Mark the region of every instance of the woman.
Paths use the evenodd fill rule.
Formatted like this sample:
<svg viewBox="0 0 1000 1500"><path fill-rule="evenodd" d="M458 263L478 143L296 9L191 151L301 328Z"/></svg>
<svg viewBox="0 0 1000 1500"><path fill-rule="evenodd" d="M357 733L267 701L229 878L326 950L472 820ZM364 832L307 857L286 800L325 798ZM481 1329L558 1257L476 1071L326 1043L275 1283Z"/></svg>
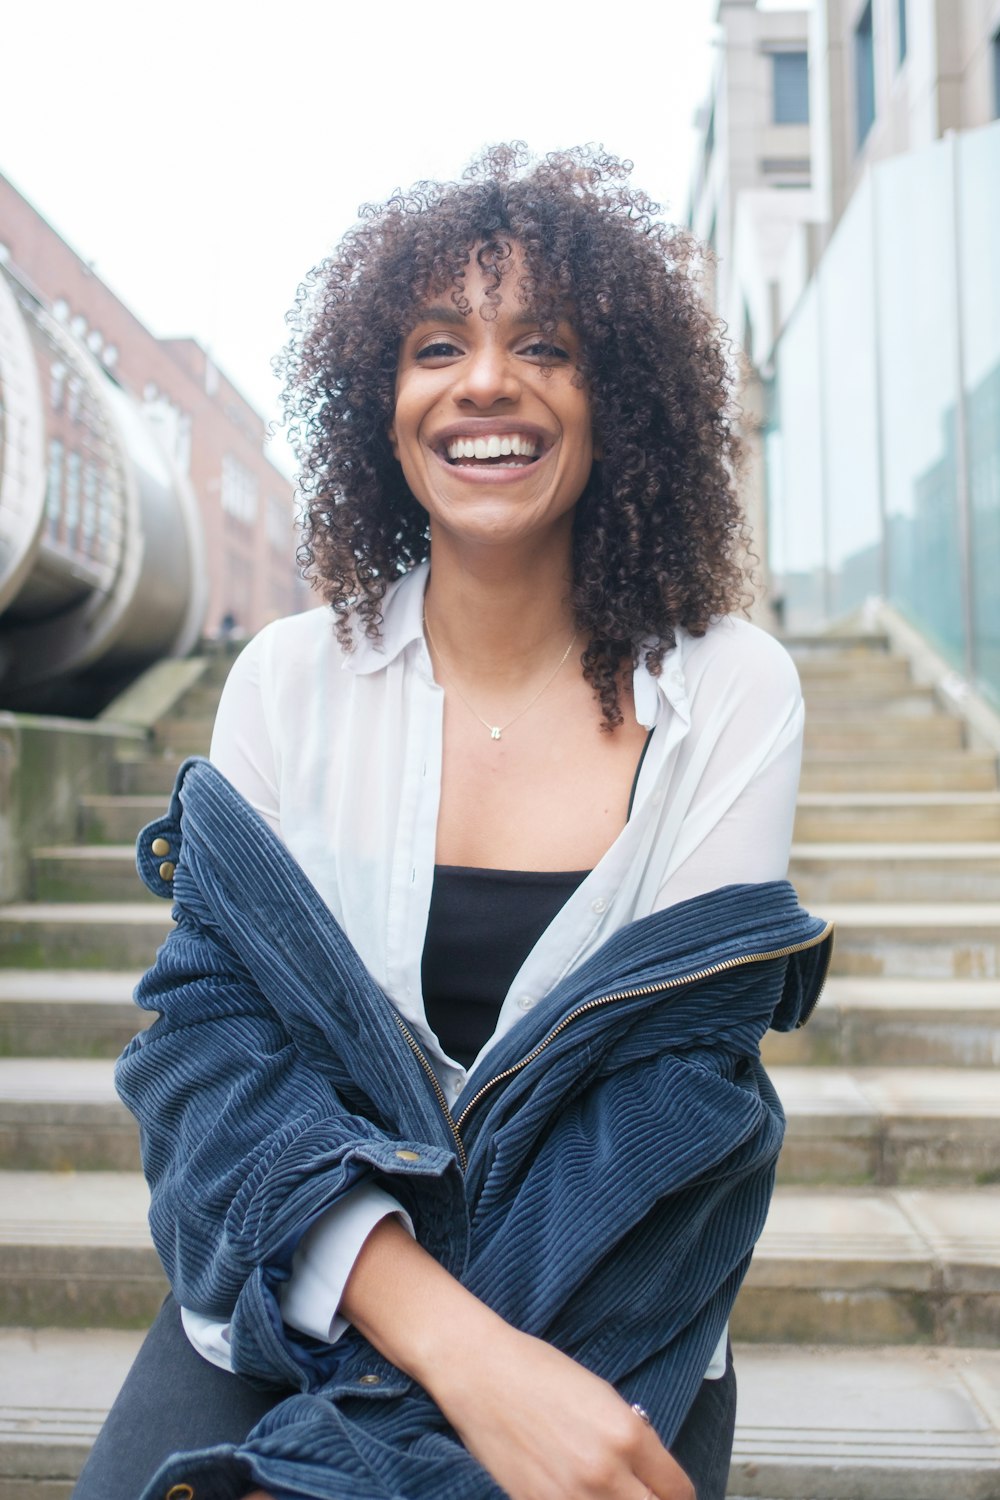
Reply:
<svg viewBox="0 0 1000 1500"><path fill-rule="evenodd" d="M163 1017L121 1060L118 1086L143 1123L154 1235L183 1312L168 1302L82 1478L77 1497L130 1498L173 1450L209 1450L165 1463L148 1496L512 1496L516 1500L710 1500L725 1493L735 1394L724 1323L765 1209L781 1125L755 1064L756 1040L780 1001L789 952L820 953L826 931L773 894L787 864L802 732L795 670L774 641L728 614L744 597L726 361L692 273L695 249L628 186L623 165L584 149L530 164L517 148L497 148L456 184L422 186L365 215L303 291L287 370L308 506L303 553L333 610L277 622L247 647L226 684L211 759L259 818L213 772L186 768L169 814L140 838L140 867L157 890L153 835L176 848L179 925L136 997ZM820 969L804 966L793 1015L807 1012ZM704 986L721 969L739 974L741 999ZM678 985L689 1006L652 1003Z"/></svg>

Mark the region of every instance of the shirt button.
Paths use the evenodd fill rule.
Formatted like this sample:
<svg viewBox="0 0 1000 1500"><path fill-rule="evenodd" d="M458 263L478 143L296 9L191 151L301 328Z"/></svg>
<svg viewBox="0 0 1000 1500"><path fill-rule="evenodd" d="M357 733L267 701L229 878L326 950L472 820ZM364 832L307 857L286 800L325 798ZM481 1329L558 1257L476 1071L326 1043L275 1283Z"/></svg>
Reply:
<svg viewBox="0 0 1000 1500"><path fill-rule="evenodd" d="M596 898L592 904L592 911L597 914L603 913L607 908L607 901L603 898Z"/></svg>
<svg viewBox="0 0 1000 1500"><path fill-rule="evenodd" d="M161 858L167 855L171 852L169 842L161 837L158 837L152 841L150 846L151 852L156 856Z"/></svg>
<svg viewBox="0 0 1000 1500"><path fill-rule="evenodd" d="M535 1001L530 995L522 995L517 1002L519 1009L524 1012L528 1011L534 1007Z"/></svg>
<svg viewBox="0 0 1000 1500"><path fill-rule="evenodd" d="M420 1153L406 1149L400 1149L395 1151L395 1156L403 1161L414 1162L420 1160Z"/></svg>
<svg viewBox="0 0 1000 1500"><path fill-rule="evenodd" d="M362 1375L359 1379L359 1384L367 1386L375 1386L381 1383L381 1378L375 1374L370 1373Z"/></svg>

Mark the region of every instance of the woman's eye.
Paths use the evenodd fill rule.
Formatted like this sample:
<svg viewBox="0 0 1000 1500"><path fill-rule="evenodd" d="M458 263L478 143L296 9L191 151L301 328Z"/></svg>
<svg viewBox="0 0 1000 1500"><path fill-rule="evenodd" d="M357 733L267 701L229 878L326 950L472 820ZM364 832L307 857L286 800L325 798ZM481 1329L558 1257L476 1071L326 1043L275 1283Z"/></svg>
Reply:
<svg viewBox="0 0 1000 1500"><path fill-rule="evenodd" d="M423 346L416 351L415 358L419 361L442 358L449 358L459 353L457 346L447 340L438 340Z"/></svg>
<svg viewBox="0 0 1000 1500"><path fill-rule="evenodd" d="M522 349L522 353L530 357L544 360L548 362L564 362L569 360L570 356L567 350L561 346L547 341L537 340Z"/></svg>

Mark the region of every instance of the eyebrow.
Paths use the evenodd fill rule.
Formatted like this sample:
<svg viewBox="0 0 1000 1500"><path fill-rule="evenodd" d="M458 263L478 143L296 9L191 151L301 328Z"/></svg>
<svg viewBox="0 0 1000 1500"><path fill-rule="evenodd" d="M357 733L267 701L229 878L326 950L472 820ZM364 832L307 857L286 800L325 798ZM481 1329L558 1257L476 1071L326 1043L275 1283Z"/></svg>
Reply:
<svg viewBox="0 0 1000 1500"><path fill-rule="evenodd" d="M449 326L463 327L467 325L468 315L462 314L454 304L437 304L417 310L413 329L432 322L443 323ZM520 326L529 326L537 323L537 316L527 310L513 317L513 324Z"/></svg>

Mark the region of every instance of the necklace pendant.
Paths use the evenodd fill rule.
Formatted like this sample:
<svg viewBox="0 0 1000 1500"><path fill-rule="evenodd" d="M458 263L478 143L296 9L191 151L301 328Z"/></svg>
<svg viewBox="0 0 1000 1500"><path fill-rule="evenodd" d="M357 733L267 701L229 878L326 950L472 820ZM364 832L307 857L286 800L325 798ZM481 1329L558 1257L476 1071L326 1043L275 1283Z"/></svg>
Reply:
<svg viewBox="0 0 1000 1500"><path fill-rule="evenodd" d="M501 726L491 726L490 731L490 736L492 740L497 741L501 739Z"/></svg>

